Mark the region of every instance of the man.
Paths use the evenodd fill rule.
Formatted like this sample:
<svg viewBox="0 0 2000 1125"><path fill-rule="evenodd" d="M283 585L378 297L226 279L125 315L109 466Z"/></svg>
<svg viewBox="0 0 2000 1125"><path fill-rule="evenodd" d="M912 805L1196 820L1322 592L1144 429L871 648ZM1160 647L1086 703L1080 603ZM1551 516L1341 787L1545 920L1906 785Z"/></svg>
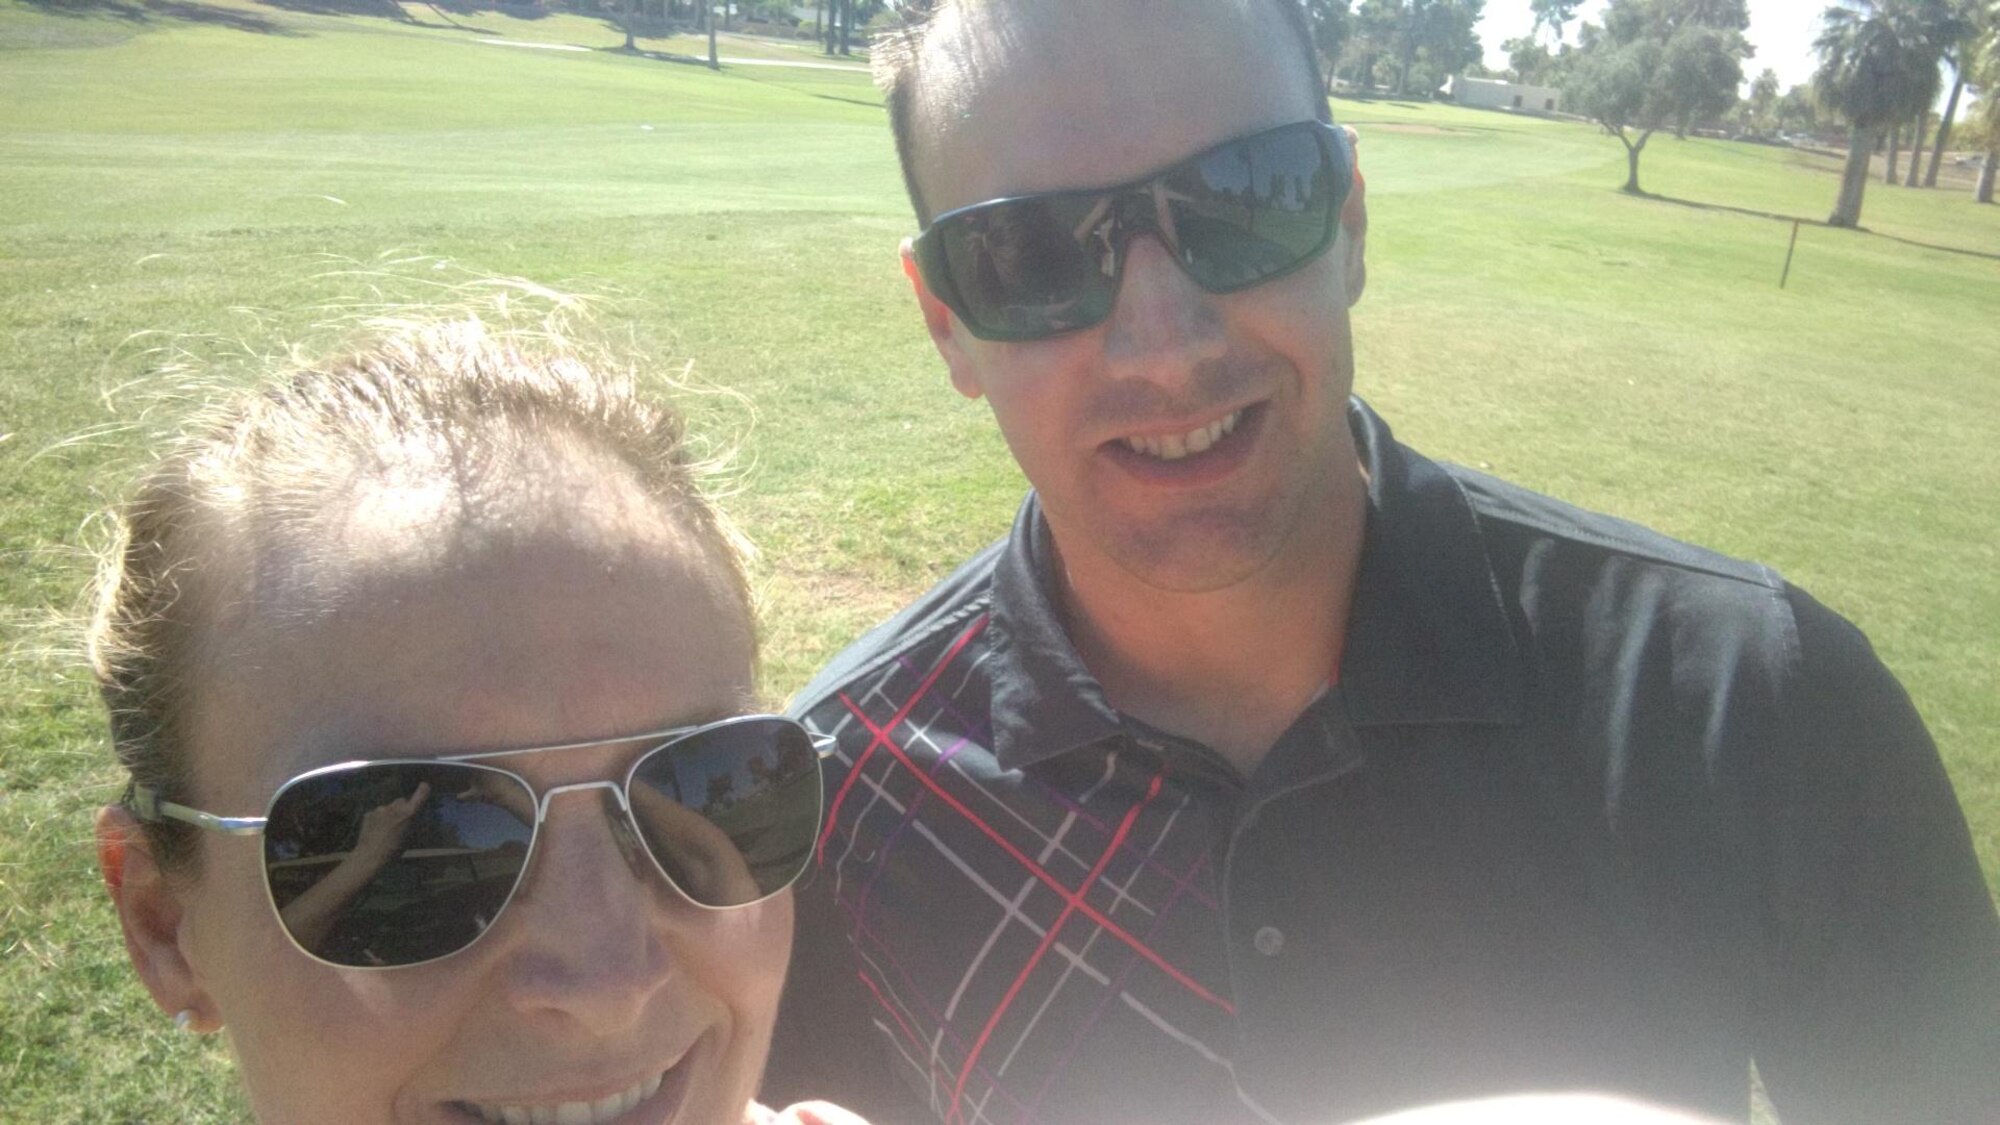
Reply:
<svg viewBox="0 0 2000 1125"><path fill-rule="evenodd" d="M1361 295L1365 212L1349 142L1331 126L1304 23L1284 0L961 0L880 64L921 235L902 254L927 326L959 392L986 399L1033 489L1012 533L834 662L797 702L810 724L839 738L817 880L802 891L800 935L770 1097L826 1096L881 1122L1335 1121L1435 1102L1532 1091L1596 1090L1741 1121L1752 1060L1788 1122L1990 1121L2000 1103L2000 933L1957 806L1920 719L1855 629L1771 573L1421 457L1355 400L1347 309Z"/></svg>

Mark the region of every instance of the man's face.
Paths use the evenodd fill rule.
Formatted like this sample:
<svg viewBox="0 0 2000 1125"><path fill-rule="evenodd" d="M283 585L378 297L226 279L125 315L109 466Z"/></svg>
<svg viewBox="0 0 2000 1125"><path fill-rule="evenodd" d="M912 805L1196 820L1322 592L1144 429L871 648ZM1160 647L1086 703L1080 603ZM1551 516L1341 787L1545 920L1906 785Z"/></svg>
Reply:
<svg viewBox="0 0 2000 1125"><path fill-rule="evenodd" d="M1344 410L1352 373L1345 234L1333 251L1281 279L1230 295L1208 295L1180 270L1157 237L1139 237L1127 244L1122 287L1110 319L1097 327L1029 343L977 340L920 286L927 322L961 392L987 398L1014 455L1040 496L1067 567L1122 574L1154 589L1197 592L1227 588L1312 553L1300 536L1356 468ZM968 29L983 51L976 73L956 88L920 143L919 183L933 214L1006 195L1128 182L1235 137L1315 116L1297 50L1262 4L1162 5L1110 0L1086 5L1025 4L1010 25Z"/></svg>

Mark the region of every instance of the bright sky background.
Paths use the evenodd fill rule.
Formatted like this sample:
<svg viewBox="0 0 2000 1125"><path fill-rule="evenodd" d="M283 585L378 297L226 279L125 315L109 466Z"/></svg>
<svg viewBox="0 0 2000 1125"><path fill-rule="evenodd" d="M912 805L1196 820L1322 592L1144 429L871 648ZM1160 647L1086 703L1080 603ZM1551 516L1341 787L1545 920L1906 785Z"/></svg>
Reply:
<svg viewBox="0 0 2000 1125"><path fill-rule="evenodd" d="M1809 82L1818 61L1811 44L1820 29L1820 16L1831 0L1748 0L1751 24L1744 35L1756 49L1755 55L1744 63L1745 86L1767 67L1778 73L1781 91ZM1528 0L1487 0L1478 28L1487 66L1497 70L1507 67L1506 54L1499 45L1506 40L1529 34L1534 23ZM1574 44L1577 27L1584 21L1598 22L1606 0L1583 0L1576 17L1565 29L1565 40ZM1951 73L1944 70L1935 109L1941 112L1951 83ZM1963 99L1956 120L1965 121L1976 99Z"/></svg>
<svg viewBox="0 0 2000 1125"><path fill-rule="evenodd" d="M1817 61L1810 46L1819 28L1819 17L1829 0L1747 0L1751 22L1745 36L1757 51L1744 65L1745 79L1752 79L1766 67L1776 70L1782 89L1809 81ZM1478 28L1488 66L1499 70L1506 66L1505 52L1499 47L1503 41L1528 34L1534 23L1528 0L1487 0ZM1585 0L1578 10L1578 17L1565 30L1565 39L1573 43L1578 24L1585 20L1599 22L1605 0Z"/></svg>

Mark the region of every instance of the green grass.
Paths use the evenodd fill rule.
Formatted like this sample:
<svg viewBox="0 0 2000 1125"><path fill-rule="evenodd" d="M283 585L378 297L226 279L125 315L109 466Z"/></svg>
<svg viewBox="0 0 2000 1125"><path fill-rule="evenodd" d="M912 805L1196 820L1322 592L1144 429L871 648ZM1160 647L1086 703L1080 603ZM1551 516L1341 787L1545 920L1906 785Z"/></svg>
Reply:
<svg viewBox="0 0 2000 1125"><path fill-rule="evenodd" d="M877 96L862 73L768 67L706 68L612 51L623 37L602 21L560 14L537 19L410 5L411 21L294 11L237 0L31 6L0 0L0 604L15 658L0 665L0 1120L233 1121L243 1114L219 1046L172 1036L133 982L92 869L87 812L114 792L93 699L61 662L36 658L49 614L76 609L94 535L87 523L142 453L130 432L64 440L132 420L154 391L152 345L165 338L234 340L259 349L314 332L325 306L475 273L518 275L617 298L604 306L605 331L753 401L696 400L703 428L742 447L743 487L731 506L761 544L769 692L793 691L839 645L1004 529L1023 486L982 407L952 395L906 295L893 250L910 225ZM2000 603L1992 498L2000 489L1999 208L1975 208L1963 196L1870 185L1862 234L1804 227L1787 289L1776 288L1791 225L1721 207L1820 218L1832 206L1833 162L1777 149L1655 137L1641 170L1654 199L1622 196L1623 149L1589 127L1439 107L1340 101L1335 112L1361 129L1372 207L1370 286L1356 321L1360 389L1419 447L1779 568L1865 627L1932 725L1961 794L1989 875L2000 886L2000 699L1994 691ZM811 45L723 40L724 55L821 61ZM705 53L705 41L641 41L661 55ZM584 45L586 53L484 45L494 39ZM422 258L371 278L384 255Z"/></svg>

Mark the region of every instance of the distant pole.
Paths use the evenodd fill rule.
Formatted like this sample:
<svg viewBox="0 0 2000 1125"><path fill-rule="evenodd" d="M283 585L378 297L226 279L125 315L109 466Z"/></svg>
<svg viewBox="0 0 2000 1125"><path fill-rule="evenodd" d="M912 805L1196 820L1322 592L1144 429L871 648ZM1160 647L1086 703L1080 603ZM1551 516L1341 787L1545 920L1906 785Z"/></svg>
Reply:
<svg viewBox="0 0 2000 1125"><path fill-rule="evenodd" d="M717 42L716 17L720 12L720 7L711 7L708 22L708 66L713 70L719 70L719 62L717 50Z"/></svg>
<svg viewBox="0 0 2000 1125"><path fill-rule="evenodd" d="M1796 244L1800 224L1800 220L1794 219L1786 257L1781 275L1780 288L1785 289Z"/></svg>

